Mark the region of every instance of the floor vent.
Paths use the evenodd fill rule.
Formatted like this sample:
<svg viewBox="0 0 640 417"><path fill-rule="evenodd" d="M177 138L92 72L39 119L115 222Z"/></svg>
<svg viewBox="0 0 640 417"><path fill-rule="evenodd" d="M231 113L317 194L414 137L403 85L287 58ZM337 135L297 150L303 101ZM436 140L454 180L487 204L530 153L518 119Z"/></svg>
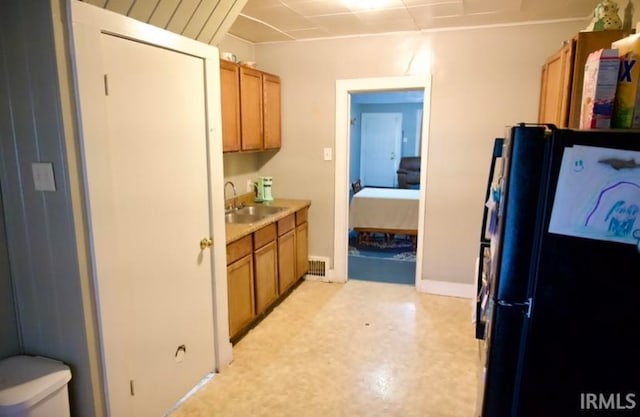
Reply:
<svg viewBox="0 0 640 417"><path fill-rule="evenodd" d="M320 277L325 277L327 273L328 265L328 258L318 257L310 257L308 263L308 270L307 275L315 276Z"/></svg>

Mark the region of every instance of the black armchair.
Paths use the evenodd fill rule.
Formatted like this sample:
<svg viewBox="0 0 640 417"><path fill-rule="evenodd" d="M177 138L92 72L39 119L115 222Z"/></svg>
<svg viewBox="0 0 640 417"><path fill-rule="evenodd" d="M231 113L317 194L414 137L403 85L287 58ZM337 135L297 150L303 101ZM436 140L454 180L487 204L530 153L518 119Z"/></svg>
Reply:
<svg viewBox="0 0 640 417"><path fill-rule="evenodd" d="M403 157L401 158L397 172L398 180L398 188L418 188L420 183L420 171L421 157L417 156L415 157Z"/></svg>

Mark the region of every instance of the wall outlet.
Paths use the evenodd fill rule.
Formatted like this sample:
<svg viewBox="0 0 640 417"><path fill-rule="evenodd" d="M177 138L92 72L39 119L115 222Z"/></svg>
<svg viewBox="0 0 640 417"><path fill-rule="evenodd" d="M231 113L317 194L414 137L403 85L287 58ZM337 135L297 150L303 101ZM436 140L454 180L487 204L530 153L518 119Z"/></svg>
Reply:
<svg viewBox="0 0 640 417"><path fill-rule="evenodd" d="M253 192L254 190L254 182L252 180L248 179L246 185L246 192Z"/></svg>

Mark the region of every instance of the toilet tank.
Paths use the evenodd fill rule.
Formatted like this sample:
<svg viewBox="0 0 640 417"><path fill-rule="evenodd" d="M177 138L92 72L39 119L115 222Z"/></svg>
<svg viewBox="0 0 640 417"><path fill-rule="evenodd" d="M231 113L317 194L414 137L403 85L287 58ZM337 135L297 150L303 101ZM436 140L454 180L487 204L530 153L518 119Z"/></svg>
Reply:
<svg viewBox="0 0 640 417"><path fill-rule="evenodd" d="M71 378L71 373L68 366L58 361L44 357L20 355L0 360L0 417L70 417L67 383Z"/></svg>

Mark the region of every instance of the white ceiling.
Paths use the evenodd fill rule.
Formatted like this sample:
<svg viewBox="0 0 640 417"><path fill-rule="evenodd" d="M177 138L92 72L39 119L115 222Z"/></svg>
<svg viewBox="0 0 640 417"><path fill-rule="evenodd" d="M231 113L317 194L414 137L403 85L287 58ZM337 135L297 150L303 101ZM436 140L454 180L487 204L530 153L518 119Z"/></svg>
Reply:
<svg viewBox="0 0 640 417"><path fill-rule="evenodd" d="M240 14L231 26L229 33L254 43L343 36L405 31L414 31L447 28L530 22L535 21L572 19L585 19L585 25L595 6L601 0L248 0ZM380 8L373 9L365 5L366 1L379 4ZM617 3L623 8L626 2L622 0Z"/></svg>
<svg viewBox="0 0 640 417"><path fill-rule="evenodd" d="M95 5L206 43L218 45L227 32L240 38L256 43L371 34L389 32L413 31L506 24L519 24L527 22L572 19L583 19L586 26L594 8L601 0L81 0ZM365 2L376 3L380 6L377 10L366 6ZM618 4L622 10L629 0L618 0Z"/></svg>

